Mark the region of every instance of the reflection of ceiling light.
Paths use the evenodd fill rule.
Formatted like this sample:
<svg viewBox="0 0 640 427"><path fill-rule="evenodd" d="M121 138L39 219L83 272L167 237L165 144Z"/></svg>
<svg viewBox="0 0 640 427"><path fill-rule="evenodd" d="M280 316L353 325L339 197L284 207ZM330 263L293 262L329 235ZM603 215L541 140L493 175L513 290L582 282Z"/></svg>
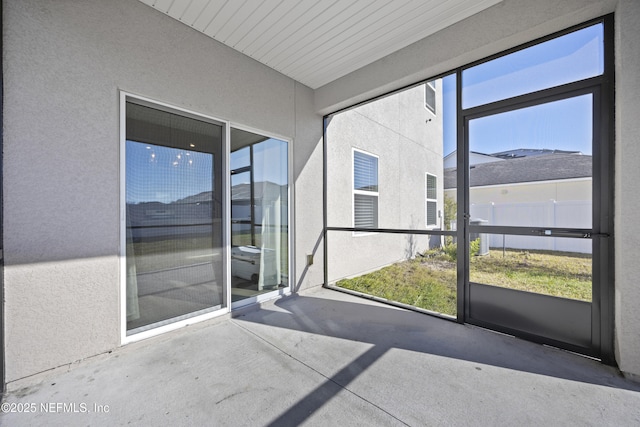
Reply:
<svg viewBox="0 0 640 427"><path fill-rule="evenodd" d="M195 144L191 144L193 143L189 144L190 146L190 147L194 148L195 146Z"/></svg>
<svg viewBox="0 0 640 427"><path fill-rule="evenodd" d="M174 166L178 166L178 162L176 161L175 161L171 164Z"/></svg>
<svg viewBox="0 0 640 427"><path fill-rule="evenodd" d="M188 164L191 165L193 164L193 160L189 160Z"/></svg>
<svg viewBox="0 0 640 427"><path fill-rule="evenodd" d="M155 158L155 153L152 153L151 156L152 159Z"/></svg>
<svg viewBox="0 0 640 427"><path fill-rule="evenodd" d="M190 156L191 153L187 152L186 155L189 156Z"/></svg>
<svg viewBox="0 0 640 427"><path fill-rule="evenodd" d="M152 148L150 146L146 146L146 149L150 150Z"/></svg>
<svg viewBox="0 0 640 427"><path fill-rule="evenodd" d="M177 159L181 159L181 154L179 154L175 157L177 157Z"/></svg>

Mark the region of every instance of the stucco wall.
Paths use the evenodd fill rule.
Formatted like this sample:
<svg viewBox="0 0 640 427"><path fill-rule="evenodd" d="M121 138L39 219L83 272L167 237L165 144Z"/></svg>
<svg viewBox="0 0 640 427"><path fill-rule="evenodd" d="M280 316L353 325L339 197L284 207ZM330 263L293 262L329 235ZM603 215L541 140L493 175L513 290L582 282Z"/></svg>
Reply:
<svg viewBox="0 0 640 427"><path fill-rule="evenodd" d="M293 287L296 291L324 283L323 220L323 131L322 118L316 114L312 106L313 92L310 88L297 83L296 88L296 143L293 144L295 205L292 214L294 218L292 225L295 229L295 268L296 280ZM307 255L312 255L314 261L310 266L307 262Z"/></svg>
<svg viewBox="0 0 640 427"><path fill-rule="evenodd" d="M633 0L621 0L616 10L616 101L615 212L615 283L616 329L615 333L617 358L620 369L624 372L630 373L640 379L640 287L637 282L640 272L638 257L640 253L640 223L638 215L640 211L640 195L637 184L640 180L640 106L640 52L638 48L640 37L640 2Z"/></svg>
<svg viewBox="0 0 640 427"><path fill-rule="evenodd" d="M411 229L426 230L425 192L425 173L437 176L438 193L437 198L439 210L443 211L443 158L442 85L438 80L436 90L437 115L425 108L424 84L331 116L326 127L327 142L327 220L330 227L354 227L353 174L353 149L378 157L378 228ZM345 277L352 277L413 256L429 248L429 236L400 235L341 232L331 232L328 238L329 266L329 282Z"/></svg>
<svg viewBox="0 0 640 427"><path fill-rule="evenodd" d="M119 215L120 204L119 167L119 89L201 113L293 139L295 181L320 181L309 188L321 188L321 160L317 150L322 133L321 119L312 109L312 91L288 78L224 46L137 1L124 0L52 1L4 1L4 216L6 381L10 381L111 349L120 344ZM296 200L305 206L303 230L295 244L302 253L313 249L322 226L322 199L298 192ZM295 280L299 287L322 283L317 274Z"/></svg>

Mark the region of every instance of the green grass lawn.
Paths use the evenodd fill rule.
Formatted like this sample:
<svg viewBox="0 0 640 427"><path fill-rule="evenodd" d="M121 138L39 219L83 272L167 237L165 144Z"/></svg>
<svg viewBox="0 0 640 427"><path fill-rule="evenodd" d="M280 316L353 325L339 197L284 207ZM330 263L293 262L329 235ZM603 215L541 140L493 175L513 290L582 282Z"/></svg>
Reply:
<svg viewBox="0 0 640 427"><path fill-rule="evenodd" d="M398 263L358 277L338 281L337 286L433 311L454 316L456 315L456 264L444 255L427 259L419 258Z"/></svg>
<svg viewBox="0 0 640 427"><path fill-rule="evenodd" d="M470 264L470 281L586 301L591 301L591 255L583 254L537 251L507 250L503 256L502 250L491 250L489 254L484 256L472 256ZM415 259L404 261L358 277L338 281L337 286L433 311L454 316L456 315L456 300L457 280L455 260L445 253L438 251L430 251Z"/></svg>
<svg viewBox="0 0 640 427"><path fill-rule="evenodd" d="M588 301L592 300L592 277L591 254L566 253L543 251L520 251L510 250L506 252L504 258L501 250L492 251L487 256L479 257L472 257L470 265L470 281L555 296Z"/></svg>

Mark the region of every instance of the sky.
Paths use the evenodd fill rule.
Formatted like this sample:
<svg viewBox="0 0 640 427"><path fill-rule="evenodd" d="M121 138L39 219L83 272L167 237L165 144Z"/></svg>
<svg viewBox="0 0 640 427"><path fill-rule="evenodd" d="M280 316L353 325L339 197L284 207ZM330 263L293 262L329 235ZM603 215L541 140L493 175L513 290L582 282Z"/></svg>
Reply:
<svg viewBox="0 0 640 427"><path fill-rule="evenodd" d="M463 71L463 107L468 108L598 75L603 72L603 28L601 23L478 65ZM519 148L541 148L579 151L591 155L592 100L590 94L521 110L473 120L469 125L471 150L489 154ZM456 149L456 126L455 74L443 78L444 154L448 154Z"/></svg>

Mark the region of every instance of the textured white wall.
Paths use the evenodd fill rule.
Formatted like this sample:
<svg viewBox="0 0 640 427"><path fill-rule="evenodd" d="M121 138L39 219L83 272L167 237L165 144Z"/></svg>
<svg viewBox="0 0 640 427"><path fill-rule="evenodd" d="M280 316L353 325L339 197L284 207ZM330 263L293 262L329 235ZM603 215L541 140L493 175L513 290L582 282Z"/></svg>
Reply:
<svg viewBox="0 0 640 427"><path fill-rule="evenodd" d="M438 176L438 209L443 210L442 170L443 164L442 86L437 82L436 101L438 114L434 115L424 107L424 84L357 107L330 117L327 127L327 179L328 225L336 227L353 227L353 148L378 156L379 193L378 198L378 228L413 229L426 229L425 196L425 173ZM362 274L410 257L429 248L429 237L413 235L361 234L353 236L351 232L331 232L329 238L329 281Z"/></svg>
<svg viewBox="0 0 640 427"><path fill-rule="evenodd" d="M48 1L4 1L4 213L6 377L10 381L118 347L120 338L119 225L119 89L293 139L295 178L321 194L321 157L317 153L322 131L321 118L312 111L312 91L288 78L220 44L135 0ZM303 193L296 199L305 205L303 231L295 243L302 252L313 249L322 226L322 198ZM309 275L298 285L321 284L321 277Z"/></svg>
<svg viewBox="0 0 640 427"><path fill-rule="evenodd" d="M616 342L617 360L621 370L634 375L640 380L640 290L639 281L640 271L638 259L640 255L640 194L637 184L640 180L640 105L640 51L638 45L640 38L640 3L636 0L620 0L616 13L616 111L615 206L615 266Z"/></svg>
<svg viewBox="0 0 640 427"><path fill-rule="evenodd" d="M312 106L313 96L313 91L304 85L296 84L296 133L298 142L293 145L294 164L295 200L294 220L295 232L295 249L296 253L295 266L296 281L293 285L295 291L324 283L323 197L323 134L322 117L316 114ZM307 255L313 255L313 265L307 265Z"/></svg>

